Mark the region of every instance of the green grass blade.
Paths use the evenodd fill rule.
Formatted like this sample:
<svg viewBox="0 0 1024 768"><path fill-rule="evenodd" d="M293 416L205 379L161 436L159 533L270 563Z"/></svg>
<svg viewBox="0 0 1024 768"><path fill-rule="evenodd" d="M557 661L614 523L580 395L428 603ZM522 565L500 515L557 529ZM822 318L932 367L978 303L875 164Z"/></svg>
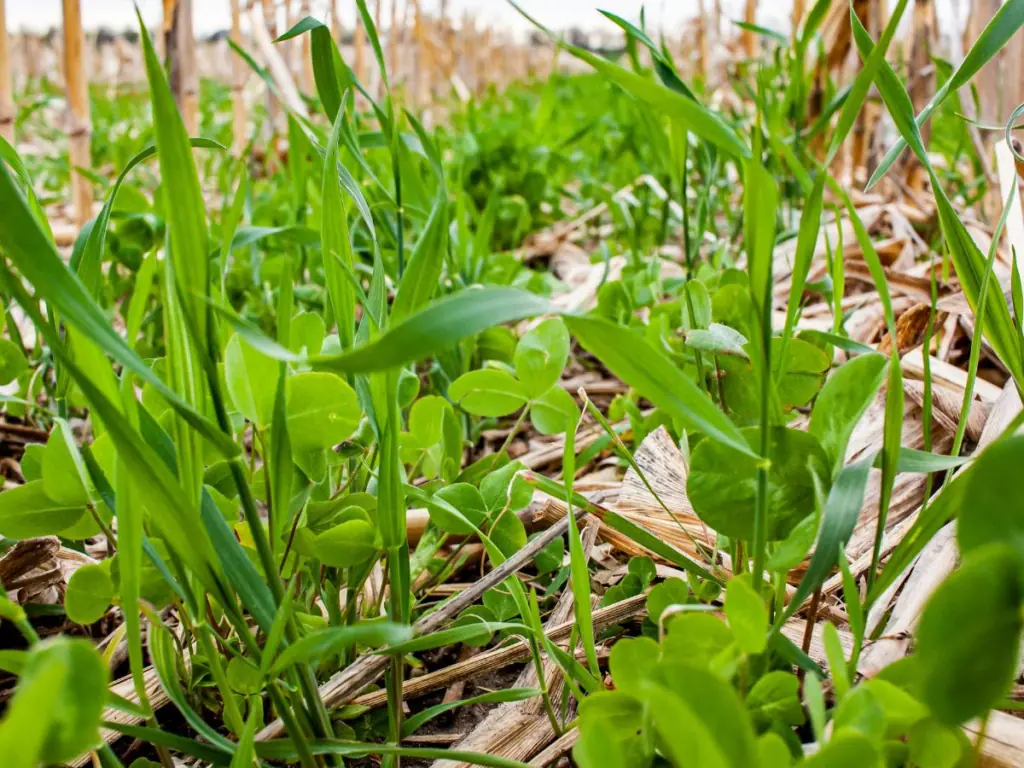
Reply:
<svg viewBox="0 0 1024 768"><path fill-rule="evenodd" d="M1024 23L1024 0L1008 0L994 15L954 73L936 92L915 120L918 130L924 125L949 95L968 83L981 68L1004 47ZM888 171L908 144L907 137L900 137L886 154L869 180L866 189L870 190Z"/></svg>
<svg viewBox="0 0 1024 768"><path fill-rule="evenodd" d="M877 44L858 74L844 103L834 132L831 139L824 166L830 166L854 123L879 68L884 62L886 53L906 8L908 0L899 0L897 5ZM850 17L855 17L852 1L850 7Z"/></svg>
<svg viewBox="0 0 1024 768"><path fill-rule="evenodd" d="M730 419L716 407L713 401L682 373L676 365L633 331L601 318L586 316L565 316L566 325L583 347L596 356L618 377L673 417L679 419L691 429L704 433L746 455L757 458L740 431Z"/></svg>
<svg viewBox="0 0 1024 768"><path fill-rule="evenodd" d="M22 275L31 283L42 298L59 313L62 318L105 352L130 370L144 382L151 384L177 413L228 456L237 454L237 446L210 421L168 387L125 342L89 295L81 281L66 268L52 241L42 231L5 165L0 165L0 224L0 245Z"/></svg>
<svg viewBox="0 0 1024 768"><path fill-rule="evenodd" d="M520 289L489 287L467 290L435 301L403 322L393 326L378 338L343 354L313 356L308 360L314 369L346 374L368 373L398 367L450 348L460 341L497 325L551 312L555 309L546 299Z"/></svg>
<svg viewBox="0 0 1024 768"><path fill-rule="evenodd" d="M875 457L871 456L844 467L838 475L829 492L822 516L821 524L812 557L807 569L785 611L780 613L776 623L776 628L794 614L824 581L835 566L838 552L843 548L851 536L860 513L871 468Z"/></svg>
<svg viewBox="0 0 1024 768"><path fill-rule="evenodd" d="M348 214L342 195L338 172L338 149L340 134L344 121L344 111L338 111L326 149L322 186L321 249L329 296L334 313L343 350L351 349L354 338L354 322L355 300L353 290L345 276L344 269L337 259L349 268L354 269L355 261L351 245L347 218Z"/></svg>

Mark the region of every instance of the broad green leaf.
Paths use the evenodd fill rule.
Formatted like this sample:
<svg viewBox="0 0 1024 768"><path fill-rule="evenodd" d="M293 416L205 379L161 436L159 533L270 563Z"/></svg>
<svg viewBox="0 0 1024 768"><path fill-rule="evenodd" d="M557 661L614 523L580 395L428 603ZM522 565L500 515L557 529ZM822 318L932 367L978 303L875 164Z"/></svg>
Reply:
<svg viewBox="0 0 1024 768"><path fill-rule="evenodd" d="M265 427L270 423L278 368L278 363L253 347L236 332L229 340L224 352L224 380L235 409L247 419L261 428Z"/></svg>
<svg viewBox="0 0 1024 768"><path fill-rule="evenodd" d="M693 382L683 374L675 364L633 331L606 320L594 317L567 316L564 321L582 346L600 359L610 371L668 413L695 431L702 432L741 455L754 459L756 454L740 431Z"/></svg>
<svg viewBox="0 0 1024 768"><path fill-rule="evenodd" d="M743 347L749 342L741 333L728 326L717 323L711 323L707 329L695 329L687 331L684 335L684 341L687 346L698 351L719 354L732 355L746 359L747 355Z"/></svg>
<svg viewBox="0 0 1024 768"><path fill-rule="evenodd" d="M477 416L502 417L517 411L527 403L528 396L524 387L518 380L504 371L493 369L479 369L462 375L448 387L448 396L464 410Z"/></svg>
<svg viewBox="0 0 1024 768"><path fill-rule="evenodd" d="M557 435L571 428L579 421L580 415L579 409L571 395L560 386L554 385L530 404L530 419L537 431L545 435Z"/></svg>
<svg viewBox="0 0 1024 768"><path fill-rule="evenodd" d="M101 743L100 726L107 696L109 673L99 653L90 641L61 636L39 644L32 649L13 696L0 723L0 754L4 755L5 765L14 768L33 768L40 764L55 764L68 762Z"/></svg>
<svg viewBox="0 0 1024 768"><path fill-rule="evenodd" d="M686 662L703 669L709 668L714 660L733 643L733 633L723 620L717 616L704 612L689 611L673 616L666 623L668 631L662 642L662 652L665 660ZM650 610L650 598L647 609Z"/></svg>
<svg viewBox="0 0 1024 768"><path fill-rule="evenodd" d="M799 695L800 682L797 677L789 672L776 670L767 673L756 682L747 697L746 704L755 720L765 726L776 721L788 726L797 726L803 724L805 717Z"/></svg>
<svg viewBox="0 0 1024 768"><path fill-rule="evenodd" d="M727 759L725 764L730 766L749 765L754 764L756 747L753 729L738 693L732 685L710 672L685 663L662 661L658 667L658 685L686 703L690 709L707 729L721 754ZM659 718L655 704L652 708L659 733L665 738L668 728L681 728L682 724L673 725L668 712ZM701 760L693 764L702 766L708 764Z"/></svg>
<svg viewBox="0 0 1024 768"><path fill-rule="evenodd" d="M693 450L687 485L687 494L694 509L704 522L719 532L733 538L752 540L754 532L754 507L757 490L757 468L761 460L749 457L760 441L760 429L752 427L742 430L749 447L746 453L741 453L730 446L705 440ZM828 476L826 456L816 438L807 433L782 427L771 427L769 431L768 453L767 532L769 541L784 539L796 525L815 509L815 478L822 479Z"/></svg>
<svg viewBox="0 0 1024 768"><path fill-rule="evenodd" d="M65 597L65 611L70 620L83 625L89 625L100 619L106 612L114 596L114 586L107 569L98 564L82 566L75 571L68 581Z"/></svg>
<svg viewBox="0 0 1024 768"><path fill-rule="evenodd" d="M800 763L801 768L862 768L879 764L880 756L879 752L872 740L858 732L846 730L838 733L831 739L816 753Z"/></svg>
<svg viewBox="0 0 1024 768"><path fill-rule="evenodd" d="M672 606L682 606L690 602L690 589L682 578L673 577L665 580L651 589L647 596L645 604L649 619L655 624L659 623L665 610Z"/></svg>
<svg viewBox="0 0 1024 768"><path fill-rule="evenodd" d="M322 349L326 331L323 318L318 314L310 312L300 312L291 319L291 332L290 347L294 352L299 353L305 348L307 355L318 354Z"/></svg>
<svg viewBox="0 0 1024 768"><path fill-rule="evenodd" d="M560 317L545 320L525 334L518 342L514 355L515 371L529 398L536 399L546 392L557 383L568 359L570 342L568 331Z"/></svg>
<svg viewBox="0 0 1024 768"><path fill-rule="evenodd" d="M480 491L468 483L456 483L439 490L433 498L446 503L432 505L428 508L433 522L448 533L471 535L482 528L490 512ZM459 512L461 516L450 514L449 505Z"/></svg>
<svg viewBox="0 0 1024 768"><path fill-rule="evenodd" d="M9 384L25 372L29 366L22 350L9 339L3 338L0 342L0 387Z"/></svg>
<svg viewBox="0 0 1024 768"><path fill-rule="evenodd" d="M376 534L372 525L363 520L349 520L339 524L316 536L312 546L316 557L326 565L338 568L348 568L364 562L373 556L377 550L375 540Z"/></svg>
<svg viewBox="0 0 1024 768"><path fill-rule="evenodd" d="M355 391L340 377L330 373L306 372L289 377L286 383L287 405L287 427L294 453L299 454L332 447L352 435L360 421L361 413Z"/></svg>
<svg viewBox="0 0 1024 768"><path fill-rule="evenodd" d="M772 339L772 370L775 377L779 401L784 406L789 407L806 405L820 391L831 362L828 356L819 347L798 338L789 340L784 346L781 339Z"/></svg>
<svg viewBox="0 0 1024 768"><path fill-rule="evenodd" d="M55 502L45 494L42 479L17 486L13 486L0 493L0 535L14 539L24 539L55 534L68 528L82 518L86 511L84 506L80 504L69 505Z"/></svg>
<svg viewBox="0 0 1024 768"><path fill-rule="evenodd" d="M976 460L966 478L965 498L970 500L960 511L957 526L957 538L961 553L965 555L994 543L1002 543L1011 547L1024 558L1024 521L1021 517L1024 512L1024 488L1016 479L1016 473L1024 456L1024 437L1015 436L1000 441L985 450Z"/></svg>
<svg viewBox="0 0 1024 768"><path fill-rule="evenodd" d="M907 739L911 761L922 768L954 768L961 760L962 744L957 731L930 718L921 721L912 728Z"/></svg>
<svg viewBox="0 0 1024 768"><path fill-rule="evenodd" d="M877 354L865 354L848 361L832 372L822 389L812 409L809 432L817 437L828 457L833 473L840 467L845 456L847 445L855 427L875 397L885 377L887 357Z"/></svg>
<svg viewBox="0 0 1024 768"><path fill-rule="evenodd" d="M958 725L995 707L1006 694L1015 677L1018 661L1021 633L1024 626L1021 610L1024 597L1021 587L1021 556L1009 546L998 543L967 552L959 569L944 581L926 604L917 632L916 652L920 660L923 699L935 716L946 725Z"/></svg>
<svg viewBox="0 0 1024 768"><path fill-rule="evenodd" d="M746 653L755 655L763 652L766 646L768 623L768 612L763 600L743 577L738 577L730 580L727 585L725 603L725 612L736 643Z"/></svg>
<svg viewBox="0 0 1024 768"><path fill-rule="evenodd" d="M64 419L57 419L43 452L42 461L42 474L43 490L48 497L58 504L70 507L78 506L83 507L90 503L90 497L86 470L70 427Z"/></svg>

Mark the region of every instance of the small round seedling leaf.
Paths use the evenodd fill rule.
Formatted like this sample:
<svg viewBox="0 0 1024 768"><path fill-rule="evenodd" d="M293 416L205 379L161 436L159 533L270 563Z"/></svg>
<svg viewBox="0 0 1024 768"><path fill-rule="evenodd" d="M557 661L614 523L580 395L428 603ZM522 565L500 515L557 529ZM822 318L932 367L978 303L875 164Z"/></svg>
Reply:
<svg viewBox="0 0 1024 768"><path fill-rule="evenodd" d="M634 556L629 560L627 568L629 573L637 576L643 589L646 588L653 580L657 574L656 566L652 558L645 556Z"/></svg>
<svg viewBox="0 0 1024 768"><path fill-rule="evenodd" d="M89 625L99 620L106 612L114 596L114 584L105 567L97 565L85 565L77 569L68 580L65 598L65 611L69 619L78 624Z"/></svg>
<svg viewBox="0 0 1024 768"><path fill-rule="evenodd" d="M361 413L355 391L340 377L334 374L319 372L304 372L291 377L286 381L287 398L286 407L288 432L294 454L308 453L333 447L353 434L359 424Z"/></svg>
<svg viewBox="0 0 1024 768"><path fill-rule="evenodd" d="M521 338L517 345L514 357L514 366L518 377L529 397L536 398L547 391L557 383L568 359L570 344L569 333L563 321L557 317L543 321Z"/></svg>
<svg viewBox="0 0 1024 768"><path fill-rule="evenodd" d="M376 553L375 530L372 525L361 519L352 519L335 526L316 536L313 542L313 549L317 558L327 565L339 568L349 567L366 561Z"/></svg>
<svg viewBox="0 0 1024 768"><path fill-rule="evenodd" d="M753 539L758 460L716 441L705 439L693 451L687 486L689 500L702 520L717 531L730 537L749 541ZM767 529L769 541L784 539L798 523L814 511L816 504L814 474L821 478L829 478L827 458L816 438L802 431L781 427L770 427L769 432L768 457ZM741 431L751 448L758 446L760 429L751 427Z"/></svg>
<svg viewBox="0 0 1024 768"><path fill-rule="evenodd" d="M648 595L646 602L646 608L650 619L653 623L657 624L666 608L673 605L684 605L690 602L690 589L683 579L672 577L655 586Z"/></svg>
<svg viewBox="0 0 1024 768"><path fill-rule="evenodd" d="M448 390L449 397L468 413L479 416L492 417L506 416L522 408L528 400L528 396L522 384L505 371L490 369L483 369L470 372L461 376L452 383Z"/></svg>
<svg viewBox="0 0 1024 768"><path fill-rule="evenodd" d="M531 422L539 433L546 435L555 435L563 433L577 423L580 415L579 410L571 395L559 386L555 385L531 403L530 413Z"/></svg>
<svg viewBox="0 0 1024 768"><path fill-rule="evenodd" d="M37 480L26 484L9 488L0 493L0 535L14 539L24 539L55 534L68 528L77 522L85 513L85 508L80 505L67 505L54 502L43 492L43 481Z"/></svg>
<svg viewBox="0 0 1024 768"><path fill-rule="evenodd" d="M917 654L920 660L922 698L939 720L947 725L958 725L994 707L1008 691L1016 673L1021 634L1023 627L1021 610L1023 596L1020 581L1021 560L1013 549L1002 543L966 552L962 565L939 586L924 609L917 634Z"/></svg>

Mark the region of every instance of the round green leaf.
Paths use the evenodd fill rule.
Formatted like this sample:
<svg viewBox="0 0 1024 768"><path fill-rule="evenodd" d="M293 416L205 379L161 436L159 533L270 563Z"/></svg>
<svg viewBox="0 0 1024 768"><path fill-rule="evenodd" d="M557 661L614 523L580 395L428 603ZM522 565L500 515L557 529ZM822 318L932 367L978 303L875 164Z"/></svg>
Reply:
<svg viewBox="0 0 1024 768"><path fill-rule="evenodd" d="M224 352L224 374L226 386L236 409L248 420L262 427L267 425L271 420L275 390L278 377L279 363L258 351L236 333L229 340Z"/></svg>
<svg viewBox="0 0 1024 768"><path fill-rule="evenodd" d="M725 612L736 643L745 653L758 654L765 650L767 640L768 620L768 612L763 600L754 590L743 577L735 577L729 581L726 589Z"/></svg>
<svg viewBox="0 0 1024 768"><path fill-rule="evenodd" d="M917 633L917 654L920 658L922 698L939 720L947 725L957 725L994 707L1006 694L1015 678L1023 622L1021 608L1024 598L1020 581L1021 559L1012 548L1002 543L967 552L960 568L942 583L926 605Z"/></svg>
<svg viewBox="0 0 1024 768"><path fill-rule="evenodd" d="M998 442L985 450L969 469L966 478L965 499L970 499L970 514L959 515L957 536L961 552L965 554L993 543L1001 542L1012 546L1024 561L1024 484L1010 481L1024 464L1024 437L1016 436Z"/></svg>
<svg viewBox="0 0 1024 768"><path fill-rule="evenodd" d="M721 443L705 438L693 451L687 491L690 502L703 521L720 533L736 539L752 540L754 532L754 508L757 489L757 460ZM827 458L817 439L805 432L781 427L772 427L769 431L768 457L770 461L767 482L767 528L769 541L784 539L798 523L812 513L815 507L815 487L812 472L822 479L829 476ZM741 430L749 446L756 449L759 445L759 427Z"/></svg>
<svg viewBox="0 0 1024 768"><path fill-rule="evenodd" d="M516 347L514 358L514 366L518 377L531 400L539 396L557 383L568 359L570 344L569 333L563 321L557 317L543 321L521 338Z"/></svg>
<svg viewBox="0 0 1024 768"><path fill-rule="evenodd" d="M310 452L330 448L348 438L359 425L361 414L356 393L341 377L331 373L307 372L291 376L286 382L286 400L287 427L293 450L296 454Z"/></svg>
<svg viewBox="0 0 1024 768"><path fill-rule="evenodd" d="M559 386L554 385L531 404L530 413L531 421L539 433L546 435L555 435L560 434L575 426L579 419L579 410L571 395Z"/></svg>
<svg viewBox="0 0 1024 768"><path fill-rule="evenodd" d="M469 413L480 416L499 417L513 413L526 404L528 397L522 384L509 374L503 371L492 369L483 369L470 372L461 376L452 383L448 390L449 397Z"/></svg>
<svg viewBox="0 0 1024 768"><path fill-rule="evenodd" d="M447 533L465 535L470 535L482 527L488 513L483 497L478 489L467 483L456 483L439 490L434 497L445 504L430 504L428 509L432 522ZM457 511L461 516L452 513L448 506Z"/></svg>
<svg viewBox="0 0 1024 768"><path fill-rule="evenodd" d="M684 605L690 602L690 591L685 581L679 578L672 577L657 585L649 592L646 602L646 607L650 620L656 625L665 609L672 605Z"/></svg>
<svg viewBox="0 0 1024 768"><path fill-rule="evenodd" d="M10 383L27 370L28 366L24 353L15 343L8 339L0 339L0 386L4 386Z"/></svg>
<svg viewBox="0 0 1024 768"><path fill-rule="evenodd" d="M376 553L375 532L374 528L364 520L352 519L331 528L315 537L313 544L313 549L317 558L327 565L340 568L349 567L366 561Z"/></svg>
<svg viewBox="0 0 1024 768"><path fill-rule="evenodd" d="M68 528L78 521L85 513L85 508L80 505L67 505L54 502L43 492L43 482L39 480L19 486L15 486L0 492L0 535L14 539L22 539L55 534Z"/></svg>
<svg viewBox="0 0 1024 768"><path fill-rule="evenodd" d="M50 434L42 454L42 471L43 489L47 496L55 502L68 506L84 506L89 503L89 495L83 480L85 469L67 423L59 419Z"/></svg>
<svg viewBox="0 0 1024 768"><path fill-rule="evenodd" d="M251 662L241 657L233 657L228 663L226 672L229 686L234 693L245 694L252 694L259 693L264 685L260 669Z"/></svg>
<svg viewBox="0 0 1024 768"><path fill-rule="evenodd" d="M77 569L68 580L65 598L65 611L69 619L78 624L89 625L99 620L106 612L114 596L114 586L111 578L104 566L97 565L85 565Z"/></svg>
<svg viewBox="0 0 1024 768"><path fill-rule="evenodd" d="M702 668L709 668L713 660L734 642L730 628L717 616L704 612L684 612L671 617L667 623L668 631L663 641L663 654L665 659L686 662Z"/></svg>
<svg viewBox="0 0 1024 768"><path fill-rule="evenodd" d="M290 347L293 352L299 353L304 349L310 355L321 353L326 332L324 321L320 315L312 312L300 312L291 319L291 328Z"/></svg>
<svg viewBox="0 0 1024 768"><path fill-rule="evenodd" d="M36 645L31 651L12 700L0 725L0 755L20 757L19 765L60 764L70 761L102 742L99 730L107 696L109 672L99 653L90 641L61 636Z"/></svg>

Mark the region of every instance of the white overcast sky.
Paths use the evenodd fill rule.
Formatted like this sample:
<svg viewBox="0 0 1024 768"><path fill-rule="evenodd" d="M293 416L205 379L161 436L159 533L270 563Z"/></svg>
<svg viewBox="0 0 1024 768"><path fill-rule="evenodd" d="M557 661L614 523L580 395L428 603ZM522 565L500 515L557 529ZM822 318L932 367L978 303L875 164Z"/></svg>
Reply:
<svg viewBox="0 0 1024 768"><path fill-rule="evenodd" d="M597 13L597 8L609 10L635 22L643 5L647 8L648 27L670 31L692 18L698 6L698 0L529 0L520 0L521 6L544 24L558 30L577 27L589 30L615 30L614 26ZM7 0L7 26L11 33L22 29L43 30L60 25L62 0ZM133 0L79 0L86 29L105 27L117 30L135 27ZM468 9L482 22L494 27L524 30L529 26L505 0L448 0L450 14L457 17ZM230 26L230 0L193 0L197 34L208 34ZM792 0L760 0L758 12L758 23L781 31L788 30ZM961 28L970 0L936 0L940 32L946 35ZM156 25L161 19L162 0L137 0L147 25ZM744 0L721 0L725 19L742 18ZM355 0L336 0L343 24L351 24L355 17ZM311 0L314 14L323 19L328 0ZM427 12L438 7L440 0L420 0ZM391 5L390 0L384 0L385 20ZM908 10L903 21L908 24L912 13ZM705 0L705 7L712 8L712 0ZM402 8L408 0L401 0Z"/></svg>
<svg viewBox="0 0 1024 768"><path fill-rule="evenodd" d="M603 8L635 21L642 5L646 5L649 26L676 25L693 16L699 0L651 0L643 4L637 0L522 0L521 6L549 26L560 29L576 26L587 29L600 28L603 22L612 28L594 9ZM60 24L61 0L7 0L7 24L10 31L24 29L44 30ZM132 0L80 0L84 24L88 29L103 26L117 30L135 26ZM503 0L448 0L449 13L458 17L465 10L471 10L478 19L491 25L525 28L526 22ZM203 34L227 28L230 23L230 0L195 0L194 5L196 33ZM766 21L774 18L780 22L788 17L791 0L765 0L762 4ZM137 0L147 24L155 24L161 18L162 0ZM349 23L355 18L355 0L337 0L343 23ZM724 0L723 7L728 14L741 15L742 0ZM312 0L314 15L322 16L327 0ZM422 0L424 9L437 9L438 0ZM389 0L384 1L384 13L386 19L391 5Z"/></svg>

